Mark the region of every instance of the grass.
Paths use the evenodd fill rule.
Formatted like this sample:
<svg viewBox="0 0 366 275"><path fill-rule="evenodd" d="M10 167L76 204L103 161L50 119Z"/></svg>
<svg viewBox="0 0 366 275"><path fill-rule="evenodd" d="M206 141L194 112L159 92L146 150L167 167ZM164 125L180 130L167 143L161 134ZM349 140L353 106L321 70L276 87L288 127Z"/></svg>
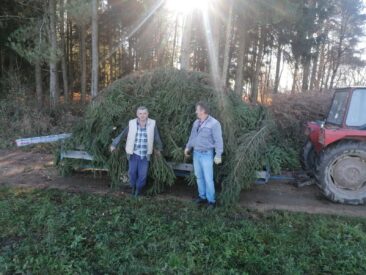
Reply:
<svg viewBox="0 0 366 275"><path fill-rule="evenodd" d="M192 203L144 198L140 199L82 194L75 194L58 191L34 191L23 189L0 189L0 274L28 273L39 274L63 274L78 273L109 274L139 274L143 273L194 274L327 274L366 274L366 219L360 219L278 212L262 214L238 208L229 210L219 209L212 210L198 209Z"/></svg>

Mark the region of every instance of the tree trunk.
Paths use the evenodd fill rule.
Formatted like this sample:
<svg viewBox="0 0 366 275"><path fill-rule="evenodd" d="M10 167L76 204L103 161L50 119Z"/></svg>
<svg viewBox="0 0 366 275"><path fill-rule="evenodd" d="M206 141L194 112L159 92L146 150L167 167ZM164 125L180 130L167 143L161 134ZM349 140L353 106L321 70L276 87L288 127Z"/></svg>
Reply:
<svg viewBox="0 0 366 275"><path fill-rule="evenodd" d="M299 67L299 61L297 58L295 61L295 65L293 77L293 82L291 92L291 94L294 94L296 90L297 78Z"/></svg>
<svg viewBox="0 0 366 275"><path fill-rule="evenodd" d="M74 64L73 53L73 25L71 21L71 20L68 19L68 37L67 41L68 47L68 78L69 88L71 93L70 98L71 96L71 100L73 95L72 93L75 87L74 86L74 78L75 76L73 74L74 69L73 64Z"/></svg>
<svg viewBox="0 0 366 275"><path fill-rule="evenodd" d="M206 37L207 36L209 39L211 34L212 41L212 45L211 54L209 54L210 74L216 89L220 89L221 91L222 86L220 72L219 63L220 55L219 57L220 47L220 19L218 14L214 12L211 12L209 16L212 17L208 19L208 23L210 26L210 19L212 23L211 28L211 33L207 33ZM210 53L210 43L211 42L207 41L208 50ZM205 31L208 32L208 30Z"/></svg>
<svg viewBox="0 0 366 275"><path fill-rule="evenodd" d="M259 43L258 48L258 52L255 65L255 70L252 83L251 96L251 102L255 103L258 99L258 87L259 87L258 83L259 79L259 75L261 71L262 61L264 46L264 37L265 35L263 30L260 26L258 29L259 38L258 41Z"/></svg>
<svg viewBox="0 0 366 275"><path fill-rule="evenodd" d="M331 73L331 68L328 68L325 79L323 85L324 88L327 89L330 87L328 85Z"/></svg>
<svg viewBox="0 0 366 275"><path fill-rule="evenodd" d="M67 55L65 45L65 37L64 26L65 22L64 9L64 1L67 1L65 0L61 0L60 5L60 28L61 48L62 53L61 62L63 81L64 99L64 103L67 104L69 100L68 74L67 69L66 57Z"/></svg>
<svg viewBox="0 0 366 275"><path fill-rule="evenodd" d="M80 61L81 75L80 79L81 89L81 102L84 104L86 101L86 53L85 38L86 28L84 23L81 23L80 28Z"/></svg>
<svg viewBox="0 0 366 275"><path fill-rule="evenodd" d="M107 33L108 47L108 52L109 74L108 85L110 84L116 79L118 67L118 56L120 47L118 46L115 50L114 47L115 37L118 37L118 33L117 35L118 30L116 30L113 24L113 19L112 17L108 17L107 24L108 24L107 29L108 29ZM103 45L103 40L99 43ZM104 32L100 30L101 34L102 33Z"/></svg>
<svg viewBox="0 0 366 275"><path fill-rule="evenodd" d="M306 57L306 58L303 65L303 75L302 88L302 92L305 92L309 90L309 84L310 66L310 57Z"/></svg>
<svg viewBox="0 0 366 275"><path fill-rule="evenodd" d="M51 50L51 54L49 63L50 69L50 103L52 107L54 107L59 104L58 103L58 99L57 78L57 47L56 24L56 9L55 0L49 0L49 5L50 27L50 36Z"/></svg>
<svg viewBox="0 0 366 275"><path fill-rule="evenodd" d="M331 90L333 87L335 78L339 68L342 56L342 50L344 39L342 33L343 33L342 31L343 27L341 30L341 32L340 39L338 43L337 51L337 55L335 60L333 60L333 67L332 72L331 79L329 87Z"/></svg>
<svg viewBox="0 0 366 275"><path fill-rule="evenodd" d="M332 89L334 85L334 81L340 65L340 61L338 58L335 62L337 63L335 64L333 69L330 71L332 71L329 87L329 89Z"/></svg>
<svg viewBox="0 0 366 275"><path fill-rule="evenodd" d="M233 12L233 1L230 1L229 15L226 28L226 37L224 53L224 59L222 71L222 85L226 87L228 80L228 73L230 61L230 51L232 34L232 30Z"/></svg>
<svg viewBox="0 0 366 275"><path fill-rule="evenodd" d="M322 80L320 88L321 88L321 91L324 87L326 89L328 88L328 84L330 75L330 70L331 62L330 55L331 47L330 43L328 43L326 52L327 52L326 56L327 56L326 60L324 63L324 67Z"/></svg>
<svg viewBox="0 0 366 275"><path fill-rule="evenodd" d="M333 87L335 78L338 68L336 69L331 70L332 74L331 72L331 75L329 86L329 89L332 89Z"/></svg>
<svg viewBox="0 0 366 275"><path fill-rule="evenodd" d="M92 98L96 98L98 91L98 81L99 73L98 75L99 62L98 41L98 0L92 0L92 73L91 94Z"/></svg>
<svg viewBox="0 0 366 275"><path fill-rule="evenodd" d="M279 44L277 50L276 70L275 75L274 88L273 92L274 94L278 93L279 84L280 80L280 74L282 54L282 46L283 45Z"/></svg>
<svg viewBox="0 0 366 275"><path fill-rule="evenodd" d="M321 80L323 79L325 71L325 42L323 42L321 48L320 53L319 68L318 70L316 79L314 87L315 89L319 90L321 86Z"/></svg>
<svg viewBox="0 0 366 275"><path fill-rule="evenodd" d="M181 54L181 68L184 69L189 70L190 68L190 63L191 43L192 27L192 23L193 17L192 19L192 14L188 14L186 17L186 22L185 20L183 35L182 39Z"/></svg>
<svg viewBox="0 0 366 275"><path fill-rule="evenodd" d="M0 48L0 77L2 77L4 73L4 62L5 64L4 59L3 49Z"/></svg>
<svg viewBox="0 0 366 275"><path fill-rule="evenodd" d="M123 76L123 69L125 68L124 64L125 56L125 49L121 47L119 49L118 67L118 75L115 77L120 78ZM119 35L121 35L122 31L121 32L122 26L119 27L121 28L118 28Z"/></svg>
<svg viewBox="0 0 366 275"><path fill-rule="evenodd" d="M242 96L243 88L243 74L244 64L244 60L246 45L246 29L242 27L240 30L239 39L239 44L238 61L236 70L235 87L235 93L241 96Z"/></svg>
<svg viewBox="0 0 366 275"><path fill-rule="evenodd" d="M267 54L269 54L269 58L266 77L266 86L265 86L266 88L264 92L265 92L265 95L268 95L269 94L270 84L271 71L272 65L272 48L271 48L269 53ZM262 104L264 101L265 100L262 100Z"/></svg>
<svg viewBox="0 0 366 275"><path fill-rule="evenodd" d="M318 67L319 49L319 43L316 48L316 50L313 59L313 64L311 76L310 83L310 90L313 90L315 86L317 73Z"/></svg>
<svg viewBox="0 0 366 275"><path fill-rule="evenodd" d="M108 35L108 48L109 62L108 60L109 66L109 82L108 84L112 83L114 81L115 77L114 78L115 65L117 58L118 51L114 51L116 52L112 54L113 50L113 40L114 34L111 33L113 32L109 32ZM109 26L109 31L111 31Z"/></svg>
<svg viewBox="0 0 366 275"><path fill-rule="evenodd" d="M134 59L133 56L133 49L132 51L133 47L133 42L132 38L129 38L128 43L128 65L126 71L127 74L131 73L133 70Z"/></svg>
<svg viewBox="0 0 366 275"><path fill-rule="evenodd" d="M138 71L140 68L140 62L139 58L140 58L139 54L140 52L138 47L139 43L139 41L136 37L135 39L134 44L134 66L133 66L135 71ZM142 59L141 57L141 63L143 63L142 57L143 59L143 52L141 55Z"/></svg>
<svg viewBox="0 0 366 275"><path fill-rule="evenodd" d="M35 73L36 87L36 91L38 107L41 108L42 108L43 104L43 97L42 78L42 74L41 65L39 60L36 60L35 63Z"/></svg>
<svg viewBox="0 0 366 275"><path fill-rule="evenodd" d="M176 16L175 27L174 32L173 45L171 61L171 67L175 66L174 65L175 55L177 39L178 25L178 18L179 18L177 14Z"/></svg>

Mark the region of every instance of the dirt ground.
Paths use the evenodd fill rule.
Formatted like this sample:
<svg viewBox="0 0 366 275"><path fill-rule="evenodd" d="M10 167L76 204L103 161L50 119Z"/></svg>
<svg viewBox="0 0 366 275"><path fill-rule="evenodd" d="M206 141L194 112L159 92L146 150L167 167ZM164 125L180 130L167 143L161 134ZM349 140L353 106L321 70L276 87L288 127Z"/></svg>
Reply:
<svg viewBox="0 0 366 275"><path fill-rule="evenodd" d="M71 192L87 192L99 194L104 194L123 195L128 192L128 188L123 186L116 189L109 188L109 180L105 175L98 173L77 173L68 177L61 177L53 165L53 156L49 154L19 150L0 150L0 186L5 186L25 188L54 188L64 190ZM316 186L312 185L299 188L295 186L295 182L272 181L264 185L256 185L250 190L242 193L240 199L240 204L246 207L261 211L278 210L282 210L320 214L326 214L350 216L366 217L366 205L362 206L357 206L343 205L330 202L323 197ZM183 180L177 184L165 193L159 196L159 198L174 198L182 200L192 200L196 195L195 187L186 185Z"/></svg>

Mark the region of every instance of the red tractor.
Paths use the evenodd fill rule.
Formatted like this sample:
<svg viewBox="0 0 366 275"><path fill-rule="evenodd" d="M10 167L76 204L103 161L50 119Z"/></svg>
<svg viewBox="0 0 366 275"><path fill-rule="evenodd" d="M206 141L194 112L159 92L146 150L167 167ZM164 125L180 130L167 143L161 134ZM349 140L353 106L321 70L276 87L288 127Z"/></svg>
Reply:
<svg viewBox="0 0 366 275"><path fill-rule="evenodd" d="M336 89L328 116L325 121L309 122L307 123L305 132L308 138L303 151L303 164L306 171L315 177L317 183L325 196L331 200L336 202L355 205L366 203L366 87L350 87L348 88Z"/></svg>

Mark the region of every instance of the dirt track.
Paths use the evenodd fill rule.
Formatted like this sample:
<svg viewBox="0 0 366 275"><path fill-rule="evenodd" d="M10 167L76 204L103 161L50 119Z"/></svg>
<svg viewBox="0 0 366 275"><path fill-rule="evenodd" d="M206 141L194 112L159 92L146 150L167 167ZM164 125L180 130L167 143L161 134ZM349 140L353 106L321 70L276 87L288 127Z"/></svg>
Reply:
<svg viewBox="0 0 366 275"><path fill-rule="evenodd" d="M61 177L53 166L53 156L49 154L30 152L25 152L21 150L0 150L0 186L7 186L27 188L55 188L73 192L88 192L100 194L107 194L122 195L126 192L127 188L121 188L114 190L108 187L108 178L102 175L98 175L78 173L69 177ZM295 187L293 183L278 182L274 182L264 185L255 185L252 190L242 193L240 201L241 205L261 211L274 210L284 210L311 213L366 217L366 206L353 206L337 204L331 202L323 198L316 186L313 185L300 188ZM185 200L190 200L195 197L196 189L181 183L175 186L160 197L164 198L169 197Z"/></svg>

